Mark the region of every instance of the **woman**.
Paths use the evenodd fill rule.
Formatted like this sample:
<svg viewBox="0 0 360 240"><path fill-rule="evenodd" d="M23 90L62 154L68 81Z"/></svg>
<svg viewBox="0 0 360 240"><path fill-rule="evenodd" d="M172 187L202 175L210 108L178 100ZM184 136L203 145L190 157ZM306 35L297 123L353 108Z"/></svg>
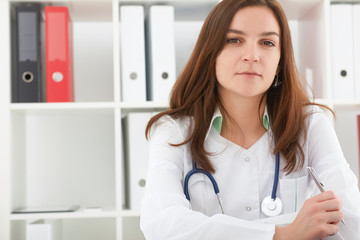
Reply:
<svg viewBox="0 0 360 240"><path fill-rule="evenodd" d="M146 132L150 139L150 164L147 182L147 192L142 204L141 227L147 240L196 239L322 239L338 233L343 218L348 226L358 223L360 214L360 197L355 176L348 167L331 124L319 106L310 102L301 85L294 61L291 39L286 17L279 3L274 0L224 0L215 7L206 19L189 62L175 84L170 101L170 110L160 113L149 121ZM315 168L327 188L333 190L320 193L307 173L307 166ZM212 175L218 186L223 200L217 198L207 173ZM284 226L274 225L283 216L290 216L291 220ZM194 174L187 180L188 172L205 171ZM352 232L354 239L360 236L360 232ZM275 166L279 166L280 172L277 177ZM266 217L280 215L277 220Z"/></svg>

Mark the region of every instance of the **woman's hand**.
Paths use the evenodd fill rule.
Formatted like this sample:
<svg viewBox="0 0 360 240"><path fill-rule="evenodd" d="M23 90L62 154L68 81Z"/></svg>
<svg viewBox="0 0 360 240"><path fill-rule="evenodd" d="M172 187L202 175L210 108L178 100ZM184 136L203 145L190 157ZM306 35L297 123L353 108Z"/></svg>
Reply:
<svg viewBox="0 0 360 240"><path fill-rule="evenodd" d="M306 200L293 223L285 227L276 227L276 231L273 239L285 239L308 240L319 240L335 234L339 231L337 225L343 217L341 210L342 204L340 199L333 191L327 191Z"/></svg>

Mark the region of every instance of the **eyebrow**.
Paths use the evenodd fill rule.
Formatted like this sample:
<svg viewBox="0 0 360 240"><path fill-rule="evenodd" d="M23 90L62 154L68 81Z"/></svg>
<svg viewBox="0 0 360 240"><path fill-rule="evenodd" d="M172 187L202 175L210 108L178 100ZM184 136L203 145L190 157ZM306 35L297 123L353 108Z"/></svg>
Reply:
<svg viewBox="0 0 360 240"><path fill-rule="evenodd" d="M278 36L276 37L280 38L279 34L276 32L264 32L259 35L265 37L268 36ZM246 33L240 30L230 29L229 28L228 33L234 33L242 35L246 35Z"/></svg>

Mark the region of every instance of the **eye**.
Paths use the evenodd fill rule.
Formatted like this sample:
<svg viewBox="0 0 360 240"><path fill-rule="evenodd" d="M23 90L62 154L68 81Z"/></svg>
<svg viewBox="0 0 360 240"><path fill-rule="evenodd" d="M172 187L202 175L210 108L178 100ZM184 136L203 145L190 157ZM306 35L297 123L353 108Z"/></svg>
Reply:
<svg viewBox="0 0 360 240"><path fill-rule="evenodd" d="M275 43L271 41L267 40L263 41L262 40L261 45L272 47L276 46L275 45Z"/></svg>
<svg viewBox="0 0 360 240"><path fill-rule="evenodd" d="M233 44L238 44L243 42L239 39L235 38L230 38L232 39L228 39L227 38L226 43Z"/></svg>

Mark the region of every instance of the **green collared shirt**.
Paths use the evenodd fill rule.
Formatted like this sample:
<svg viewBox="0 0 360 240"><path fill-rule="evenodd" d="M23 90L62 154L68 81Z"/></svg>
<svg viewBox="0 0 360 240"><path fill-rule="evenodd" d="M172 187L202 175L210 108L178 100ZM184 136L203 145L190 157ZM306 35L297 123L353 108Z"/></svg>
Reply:
<svg viewBox="0 0 360 240"><path fill-rule="evenodd" d="M221 132L222 123L223 117L220 115L216 116L215 117L213 120L212 126L215 128L219 135ZM269 119L267 111L267 109L266 107L263 116L263 125L267 131L268 129L269 131Z"/></svg>

